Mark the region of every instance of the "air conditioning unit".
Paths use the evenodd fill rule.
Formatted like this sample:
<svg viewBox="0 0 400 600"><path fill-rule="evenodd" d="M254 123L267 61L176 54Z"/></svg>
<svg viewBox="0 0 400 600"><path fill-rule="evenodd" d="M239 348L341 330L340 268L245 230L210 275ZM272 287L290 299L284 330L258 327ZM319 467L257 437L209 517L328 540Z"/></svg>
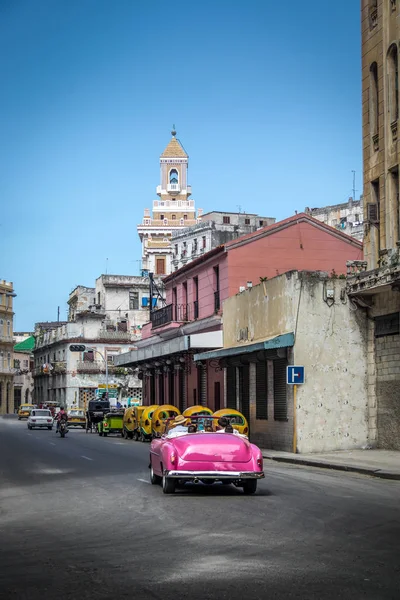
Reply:
<svg viewBox="0 0 400 600"><path fill-rule="evenodd" d="M246 286L240 286L239 289L239 293L240 293L244 292L246 288L244 287Z"/></svg>

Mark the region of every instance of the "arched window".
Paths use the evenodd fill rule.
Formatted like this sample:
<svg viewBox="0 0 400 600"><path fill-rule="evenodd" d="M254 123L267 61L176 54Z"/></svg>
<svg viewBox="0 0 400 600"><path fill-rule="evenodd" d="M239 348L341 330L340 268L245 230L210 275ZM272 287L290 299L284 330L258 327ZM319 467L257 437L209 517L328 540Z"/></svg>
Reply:
<svg viewBox="0 0 400 600"><path fill-rule="evenodd" d="M378 70L377 63L375 62L370 65L369 86L369 113L370 133L375 151L379 149L379 118L378 83Z"/></svg>
<svg viewBox="0 0 400 600"><path fill-rule="evenodd" d="M398 101L398 52L396 44L392 44L389 49L387 57L388 92L388 109L390 121L391 124L398 120L399 99Z"/></svg>
<svg viewBox="0 0 400 600"><path fill-rule="evenodd" d="M169 180L170 184L177 184L179 180L178 171L175 169L171 169L169 175Z"/></svg>
<svg viewBox="0 0 400 600"><path fill-rule="evenodd" d="M173 219L171 220L176 220L176 215L173 214L171 218Z"/></svg>

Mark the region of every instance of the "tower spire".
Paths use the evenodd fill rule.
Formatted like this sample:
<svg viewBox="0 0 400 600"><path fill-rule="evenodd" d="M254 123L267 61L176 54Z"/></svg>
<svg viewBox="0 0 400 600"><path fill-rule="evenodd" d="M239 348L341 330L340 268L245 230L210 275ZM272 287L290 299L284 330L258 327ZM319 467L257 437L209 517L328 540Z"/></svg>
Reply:
<svg viewBox="0 0 400 600"><path fill-rule="evenodd" d="M177 133L176 131L175 124L173 124L173 127L171 133L173 137L175 137Z"/></svg>

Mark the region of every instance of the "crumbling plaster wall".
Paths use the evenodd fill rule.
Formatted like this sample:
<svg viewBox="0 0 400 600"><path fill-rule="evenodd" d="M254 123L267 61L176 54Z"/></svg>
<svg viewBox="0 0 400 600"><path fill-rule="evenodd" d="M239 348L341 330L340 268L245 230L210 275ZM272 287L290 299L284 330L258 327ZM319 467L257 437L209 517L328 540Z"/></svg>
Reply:
<svg viewBox="0 0 400 600"><path fill-rule="evenodd" d="M305 366L306 384L298 387L297 400L297 452L320 452L336 450L344 450L360 447L368 443L368 433L369 414L367 384L367 319L364 311L356 310L345 293L345 280L326 278L314 278L312 274L300 273L294 287L293 294L299 299L297 324L294 351L294 364Z"/></svg>

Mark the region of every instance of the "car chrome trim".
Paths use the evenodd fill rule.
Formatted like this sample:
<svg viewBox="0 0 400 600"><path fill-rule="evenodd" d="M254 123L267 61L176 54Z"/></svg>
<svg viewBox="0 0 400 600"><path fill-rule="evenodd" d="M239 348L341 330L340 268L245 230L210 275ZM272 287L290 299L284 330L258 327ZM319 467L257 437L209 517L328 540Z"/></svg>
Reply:
<svg viewBox="0 0 400 600"><path fill-rule="evenodd" d="M260 479L265 477L264 472L252 472L244 471L246 472L234 471L231 472L227 471L192 471L166 470L164 473L166 477L181 479L214 479L218 480L227 479Z"/></svg>

